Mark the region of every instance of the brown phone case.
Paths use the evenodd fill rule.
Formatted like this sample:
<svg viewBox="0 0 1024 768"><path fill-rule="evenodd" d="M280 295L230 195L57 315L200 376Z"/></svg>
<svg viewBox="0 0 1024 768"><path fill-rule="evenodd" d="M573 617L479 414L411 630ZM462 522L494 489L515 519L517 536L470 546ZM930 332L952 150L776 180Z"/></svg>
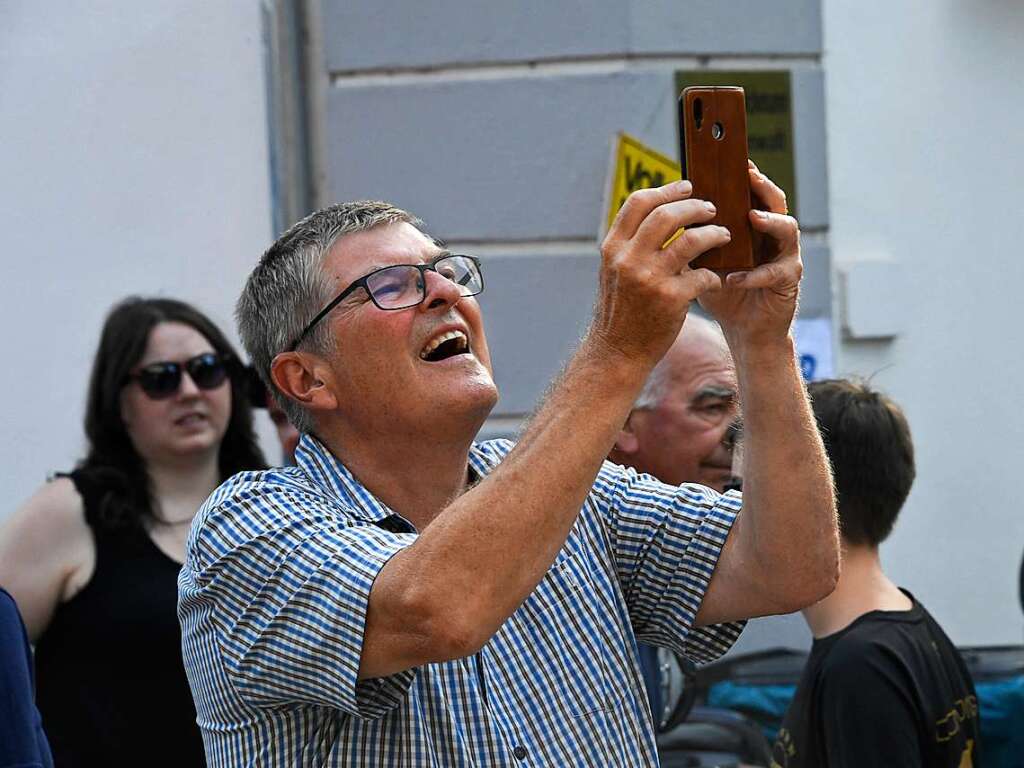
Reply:
<svg viewBox="0 0 1024 768"><path fill-rule="evenodd" d="M740 87L685 87L679 99L680 159L683 177L693 183L693 197L710 201L716 206L717 212L711 223L729 228L732 238L728 245L710 250L690 263L691 267L704 267L719 271L749 270L758 265L760 239L750 226L751 195L748 171L748 155L744 90Z"/></svg>

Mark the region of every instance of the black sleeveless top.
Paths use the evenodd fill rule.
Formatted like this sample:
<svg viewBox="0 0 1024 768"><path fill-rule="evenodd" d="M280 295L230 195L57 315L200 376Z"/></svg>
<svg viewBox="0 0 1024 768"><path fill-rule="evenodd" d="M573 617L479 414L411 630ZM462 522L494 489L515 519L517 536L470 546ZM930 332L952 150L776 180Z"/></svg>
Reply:
<svg viewBox="0 0 1024 768"><path fill-rule="evenodd" d="M177 577L181 566L161 551L141 527L119 530L108 530L98 523L99 502L103 492L77 471L69 474L84 502L85 515L94 537L96 552L95 570L88 584L68 601L60 604L36 648L37 703L57 768L137 766L205 766L205 759L194 705L183 667L177 608Z"/></svg>

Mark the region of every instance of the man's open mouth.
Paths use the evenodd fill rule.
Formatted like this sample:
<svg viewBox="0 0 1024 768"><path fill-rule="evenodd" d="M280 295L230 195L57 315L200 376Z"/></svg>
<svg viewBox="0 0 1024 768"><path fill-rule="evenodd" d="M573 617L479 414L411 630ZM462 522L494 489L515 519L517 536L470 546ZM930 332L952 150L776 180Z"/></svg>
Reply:
<svg viewBox="0 0 1024 768"><path fill-rule="evenodd" d="M469 352L468 339L464 332L457 330L450 330L432 339L420 352L420 359L429 362L435 362L447 359L453 356Z"/></svg>

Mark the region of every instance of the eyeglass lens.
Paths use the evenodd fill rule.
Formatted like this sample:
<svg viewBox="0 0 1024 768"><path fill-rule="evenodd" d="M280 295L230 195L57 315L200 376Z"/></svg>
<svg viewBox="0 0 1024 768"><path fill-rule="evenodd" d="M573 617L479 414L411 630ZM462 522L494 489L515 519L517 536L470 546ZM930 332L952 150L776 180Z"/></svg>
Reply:
<svg viewBox="0 0 1024 768"><path fill-rule="evenodd" d="M206 353L192 358L183 363L169 362L160 362L149 365L140 370L138 377L140 387L151 399L162 399L172 396L180 387L183 367L197 387L206 390L213 389L221 385L227 377L227 370L224 360L216 353Z"/></svg>
<svg viewBox="0 0 1024 768"><path fill-rule="evenodd" d="M424 276L422 270L416 266L396 265L371 274L366 281L367 288L375 302L381 307L387 309L397 309L415 305L421 302L425 296ZM460 287L460 291L463 296L477 295L482 289L482 281L479 270L471 258L455 255L437 260L433 265L434 270Z"/></svg>

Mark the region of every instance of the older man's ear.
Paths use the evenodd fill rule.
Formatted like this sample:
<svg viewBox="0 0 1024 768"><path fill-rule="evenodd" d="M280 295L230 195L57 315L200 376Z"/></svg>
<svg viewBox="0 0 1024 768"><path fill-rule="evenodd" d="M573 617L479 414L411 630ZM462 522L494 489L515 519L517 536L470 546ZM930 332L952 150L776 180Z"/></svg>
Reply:
<svg viewBox="0 0 1024 768"><path fill-rule="evenodd" d="M631 412L625 424L618 434L616 438L614 446L610 454L612 460L623 463L622 459L636 453L639 448L639 440L633 429L632 423L633 413Z"/></svg>
<svg viewBox="0 0 1024 768"><path fill-rule="evenodd" d="M332 389L325 381L329 381L330 370L315 357L299 352L292 351L279 354L272 361L270 374L275 385L284 394L308 410L335 410L338 406L338 401Z"/></svg>

